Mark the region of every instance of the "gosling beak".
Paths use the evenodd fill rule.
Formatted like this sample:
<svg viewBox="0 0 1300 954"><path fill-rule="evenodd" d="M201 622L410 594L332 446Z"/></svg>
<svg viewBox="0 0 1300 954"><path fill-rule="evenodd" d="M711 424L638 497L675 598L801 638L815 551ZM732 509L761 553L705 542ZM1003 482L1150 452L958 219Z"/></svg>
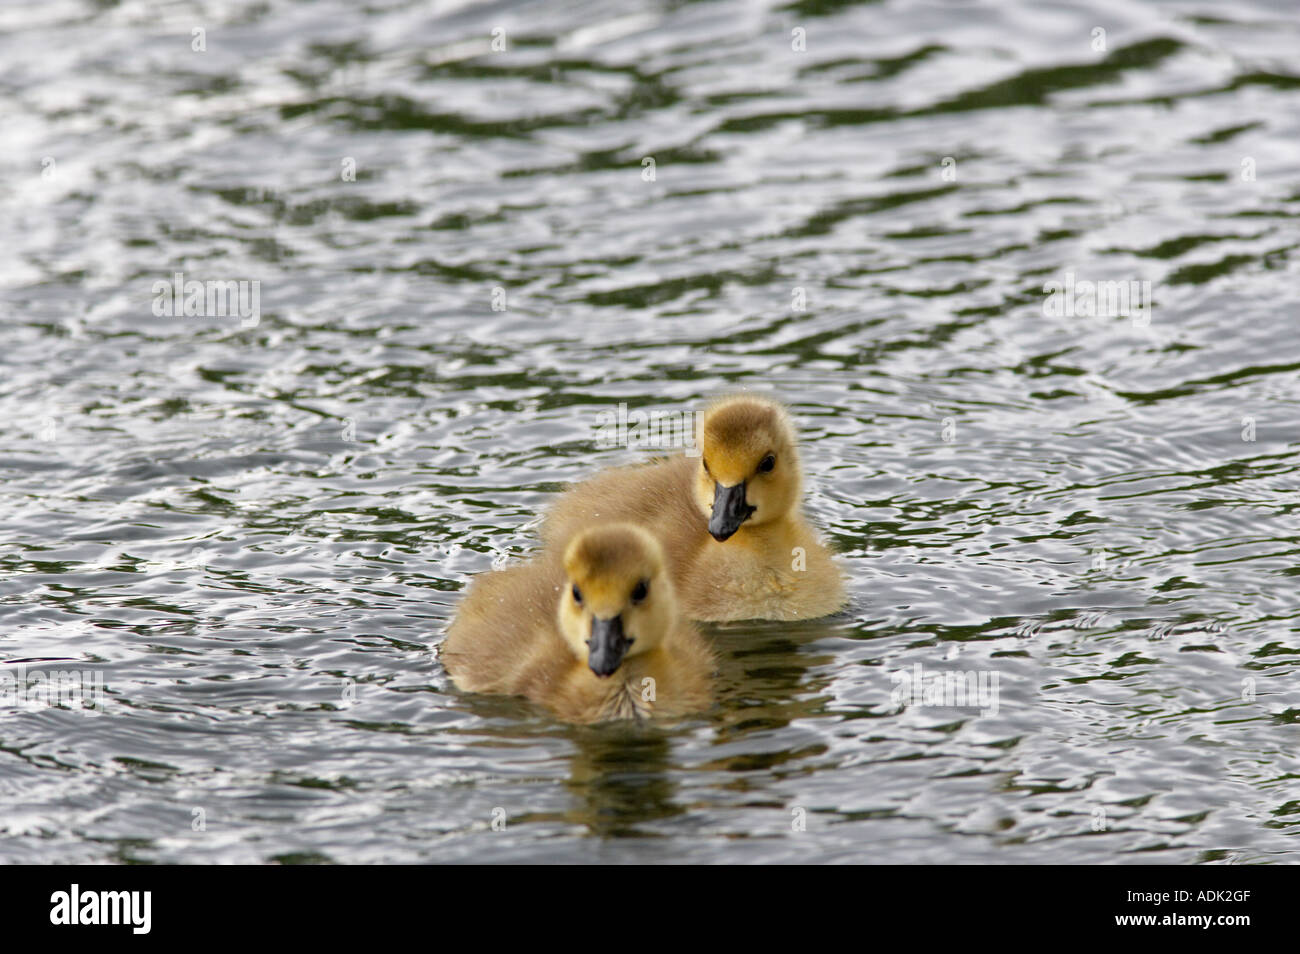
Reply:
<svg viewBox="0 0 1300 954"><path fill-rule="evenodd" d="M754 511L754 507L747 505L745 484L743 481L727 488L715 482L715 497L711 516L708 526L709 533L719 542L725 541L737 531L741 525Z"/></svg>
<svg viewBox="0 0 1300 954"><path fill-rule="evenodd" d="M632 640L625 638L621 616L604 619L592 616L591 637L588 641L589 653L589 667L599 677L607 677L618 669Z"/></svg>

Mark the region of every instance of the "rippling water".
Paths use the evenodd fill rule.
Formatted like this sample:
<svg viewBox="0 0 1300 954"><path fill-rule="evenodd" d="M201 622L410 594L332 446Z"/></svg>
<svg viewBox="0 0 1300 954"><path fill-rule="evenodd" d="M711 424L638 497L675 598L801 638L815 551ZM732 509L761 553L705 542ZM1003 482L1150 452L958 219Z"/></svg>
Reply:
<svg viewBox="0 0 1300 954"><path fill-rule="evenodd" d="M1297 507L1300 11L1287 2L845 3L265 3L42 3L0 7L0 414L6 425L0 464L0 659L9 675L81 671L104 683L100 712L13 698L0 713L0 860L173 862L554 860L1174 863L1295 861L1300 811ZM519 701L457 694L433 654L468 579L535 547L534 519L566 482L644 453L599 445L594 428L611 407L681 410L738 386L784 394L805 434L809 509L841 551L854 599L828 621L713 626L723 661L715 710L674 727L574 729ZM186 280L259 282L260 312L247 318L157 316L155 287L180 271ZM1048 306L1045 284L1149 281L1149 313L1072 316ZM898 673L996 675L997 706L928 705L897 698Z"/></svg>

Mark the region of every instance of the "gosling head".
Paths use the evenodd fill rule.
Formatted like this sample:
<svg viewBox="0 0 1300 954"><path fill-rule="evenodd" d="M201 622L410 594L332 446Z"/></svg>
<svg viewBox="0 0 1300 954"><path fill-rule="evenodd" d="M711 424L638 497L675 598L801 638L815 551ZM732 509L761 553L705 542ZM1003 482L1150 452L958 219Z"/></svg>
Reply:
<svg viewBox="0 0 1300 954"><path fill-rule="evenodd" d="M800 470L793 428L784 407L769 399L748 394L722 400L709 408L702 417L697 438L701 453L695 488L696 502L708 518L708 531L717 541L726 541L744 525L754 527L783 518L797 506L800 490Z"/></svg>
<svg viewBox="0 0 1300 954"><path fill-rule="evenodd" d="M625 660L651 650L661 644L675 618L675 601L660 545L649 533L631 524L612 524L584 530L570 542L562 559L568 585L561 598L559 613L560 629L578 657L587 659L590 669L601 678L611 676Z"/></svg>

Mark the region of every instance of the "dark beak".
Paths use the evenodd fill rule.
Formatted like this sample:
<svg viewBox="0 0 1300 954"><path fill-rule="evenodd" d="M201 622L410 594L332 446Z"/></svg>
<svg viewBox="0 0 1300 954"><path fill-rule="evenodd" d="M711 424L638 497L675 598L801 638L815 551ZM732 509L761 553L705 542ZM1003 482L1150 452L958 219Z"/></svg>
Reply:
<svg viewBox="0 0 1300 954"><path fill-rule="evenodd" d="M624 634L621 616L616 616L609 619L592 618L591 637L588 642L589 652L589 667L599 677L607 677L616 671L621 663L631 642Z"/></svg>
<svg viewBox="0 0 1300 954"><path fill-rule="evenodd" d="M711 516L708 526L709 533L720 542L725 541L736 532L744 521L754 512L754 508L746 504L745 484L743 481L728 488L715 483L715 497Z"/></svg>

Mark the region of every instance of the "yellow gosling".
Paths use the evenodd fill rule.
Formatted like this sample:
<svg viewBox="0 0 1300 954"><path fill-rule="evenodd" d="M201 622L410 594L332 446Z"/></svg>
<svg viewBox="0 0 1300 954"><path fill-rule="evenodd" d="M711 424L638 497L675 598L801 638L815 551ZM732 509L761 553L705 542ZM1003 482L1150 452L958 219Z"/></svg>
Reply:
<svg viewBox="0 0 1300 954"><path fill-rule="evenodd" d="M715 657L696 628L682 615L660 545L649 533L629 523L594 526L575 534L564 549L562 561L547 553L528 564L480 576L468 591L439 653L456 686L466 691L520 695L546 707L568 722L587 723L655 717L681 717L709 706Z"/></svg>
<svg viewBox="0 0 1300 954"><path fill-rule="evenodd" d="M705 410L697 436L698 457L681 456L630 467L612 469L583 482L562 496L543 523L542 536L549 545L561 545L583 526L599 520L629 521L647 529L661 541L687 616L702 621L753 619L797 620L825 616L841 608L846 600L840 570L801 511L802 476L795 433L786 410L778 403L762 396L742 395L722 399Z"/></svg>

